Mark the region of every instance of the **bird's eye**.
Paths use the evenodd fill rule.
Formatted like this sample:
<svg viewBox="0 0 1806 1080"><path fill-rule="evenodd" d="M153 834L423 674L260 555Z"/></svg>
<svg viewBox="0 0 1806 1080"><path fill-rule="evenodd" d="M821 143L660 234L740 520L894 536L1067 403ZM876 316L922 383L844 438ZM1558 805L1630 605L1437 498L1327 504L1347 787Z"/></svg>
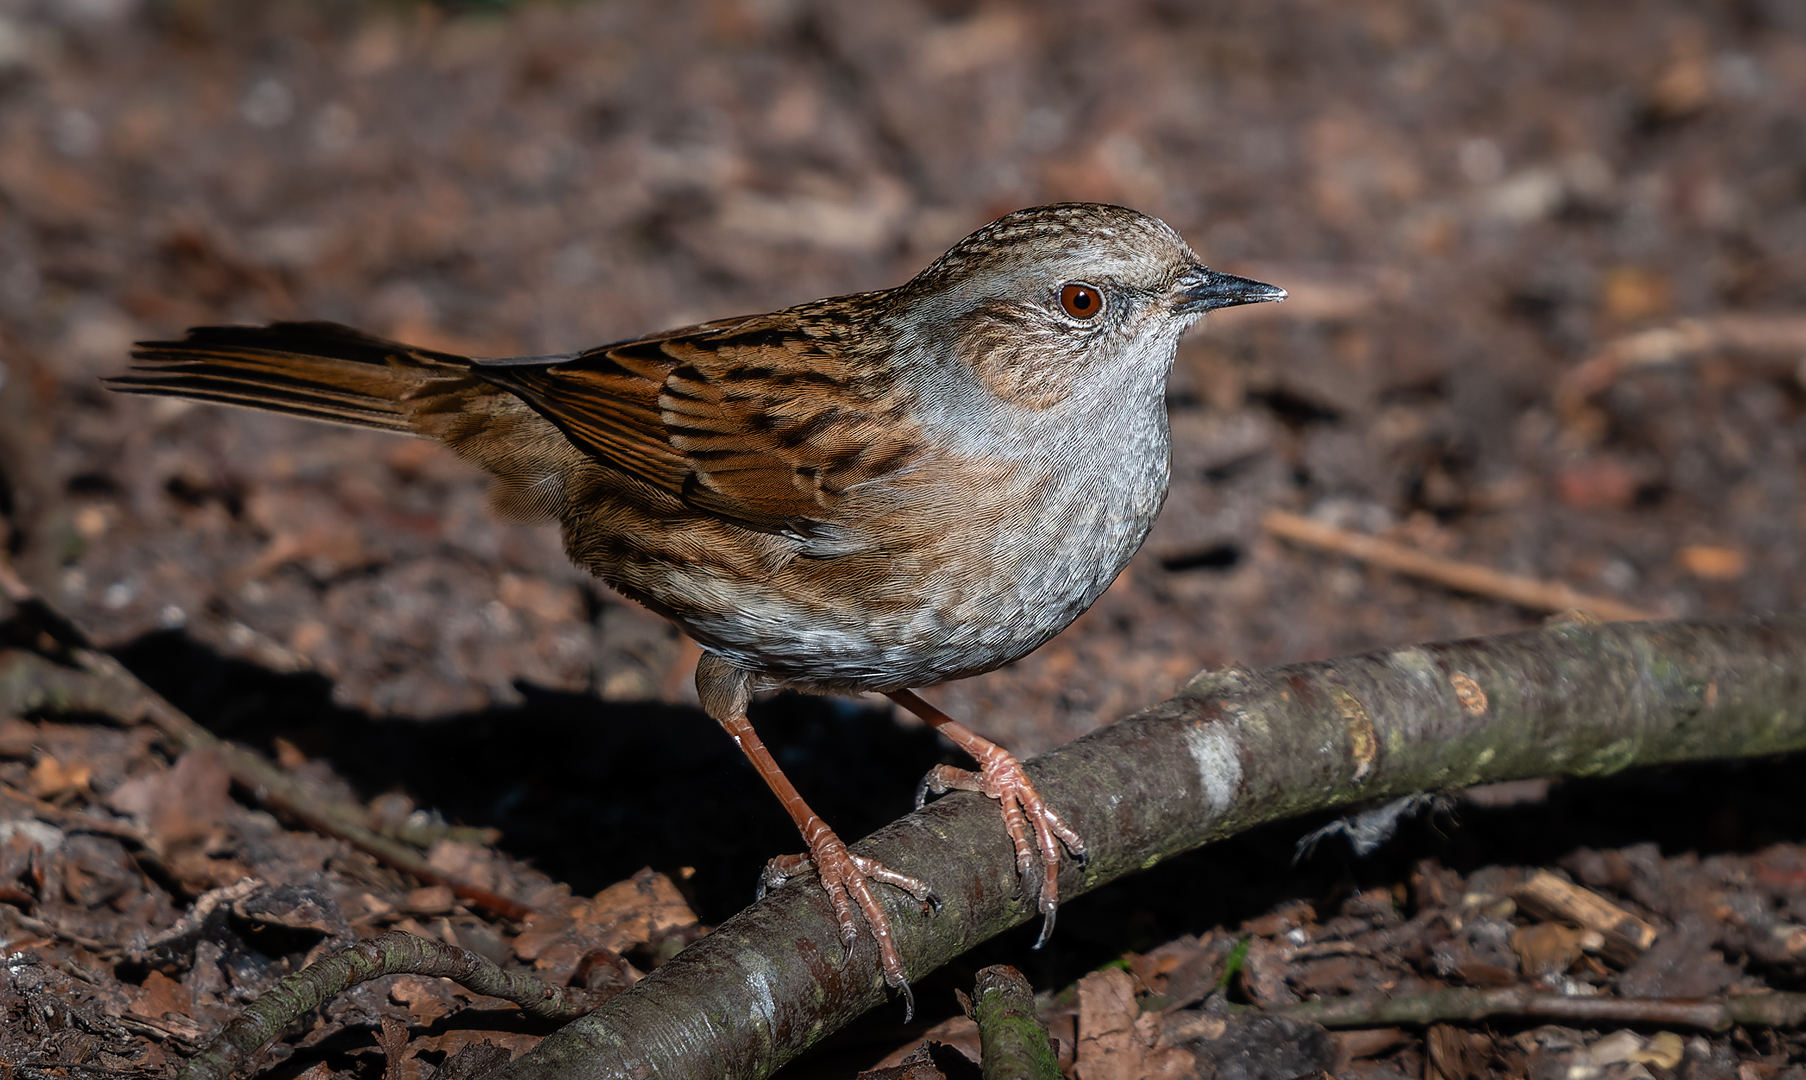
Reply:
<svg viewBox="0 0 1806 1080"><path fill-rule="evenodd" d="M1067 315L1080 320L1089 320L1104 309L1104 300L1102 292L1095 287L1079 282L1068 282L1062 288L1059 295L1061 307Z"/></svg>

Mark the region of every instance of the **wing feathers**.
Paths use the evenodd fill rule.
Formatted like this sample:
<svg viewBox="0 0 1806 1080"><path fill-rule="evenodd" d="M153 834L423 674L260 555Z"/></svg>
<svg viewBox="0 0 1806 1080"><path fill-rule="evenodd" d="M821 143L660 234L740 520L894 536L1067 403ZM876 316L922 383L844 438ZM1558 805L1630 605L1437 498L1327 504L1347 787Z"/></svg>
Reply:
<svg viewBox="0 0 1806 1080"><path fill-rule="evenodd" d="M199 327L181 341L142 343L134 352L134 373L108 382L124 392L181 396L387 430L439 436L502 477L495 502L509 516L541 517L566 497L567 478L544 469L509 467L509 447L488 445L482 430L502 417L477 400L505 391L521 399L588 456L698 509L761 531L811 534L831 525L846 490L908 466L922 453L919 438L882 356L859 358L846 354L848 311L831 305L812 306L752 319L723 321L567 356L486 361L417 349L331 323L281 323L266 327Z"/></svg>

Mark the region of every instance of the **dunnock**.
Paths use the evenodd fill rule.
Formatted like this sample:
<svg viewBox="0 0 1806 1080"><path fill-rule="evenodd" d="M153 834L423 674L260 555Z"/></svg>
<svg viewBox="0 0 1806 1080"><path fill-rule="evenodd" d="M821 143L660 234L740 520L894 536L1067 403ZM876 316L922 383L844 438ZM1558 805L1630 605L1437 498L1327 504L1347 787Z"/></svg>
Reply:
<svg viewBox="0 0 1806 1080"><path fill-rule="evenodd" d="M672 619L703 646L696 679L703 708L731 734L795 820L809 853L772 860L765 881L774 885L812 863L830 897L848 947L856 940L855 904L878 941L886 982L908 992L888 922L870 887L877 880L931 901L928 885L852 853L792 787L746 719L754 690L879 691L922 717L978 761L977 773L937 767L923 787L974 789L1000 801L1024 880L1041 861L1039 907L1051 929L1062 848L1082 858L1083 842L1043 801L1014 757L922 701L909 689L983 673L1027 654L1067 626L1099 597L1142 543L1167 494L1170 444L1163 389L1182 333L1210 309L1286 298L1285 290L1206 269L1169 225L1130 209L1098 204L1063 204L1016 211L976 231L907 283L892 289L821 300L772 313L716 321L572 354L484 360L419 349L325 322L192 329L183 341L140 344L136 374L111 380L114 390L192 398L436 438L494 474L493 506L512 520L559 519L569 555L619 591Z"/></svg>

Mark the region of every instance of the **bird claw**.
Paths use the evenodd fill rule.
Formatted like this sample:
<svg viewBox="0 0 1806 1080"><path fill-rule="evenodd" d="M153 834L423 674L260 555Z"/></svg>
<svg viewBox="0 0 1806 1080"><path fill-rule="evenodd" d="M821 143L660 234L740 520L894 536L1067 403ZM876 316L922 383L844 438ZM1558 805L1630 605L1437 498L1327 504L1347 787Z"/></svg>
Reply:
<svg viewBox="0 0 1806 1080"><path fill-rule="evenodd" d="M870 885L875 882L891 885L937 911L943 906L940 897L922 880L889 869L877 860L851 852L835 833L824 827L810 839L810 853L773 857L762 872L758 889L759 898L813 867L833 907L843 948L843 965L856 947L860 932L854 913L856 907L879 945L881 966L887 986L900 990L906 1002L906 1024L914 1017L914 999L904 975L903 964L894 942L888 915L879 904Z"/></svg>
<svg viewBox="0 0 1806 1080"><path fill-rule="evenodd" d="M930 770L918 786L917 809L922 808L929 792L939 795L954 790L974 791L998 801L1015 854L1018 877L1025 891L1038 857L1044 872L1035 901L1045 920L1035 948L1041 948L1051 937L1058 905L1057 874L1068 850L1081 867L1088 863L1089 854L1081 838L1045 803L1014 756L993 745L993 752L980 757L980 769L976 772L939 764Z"/></svg>

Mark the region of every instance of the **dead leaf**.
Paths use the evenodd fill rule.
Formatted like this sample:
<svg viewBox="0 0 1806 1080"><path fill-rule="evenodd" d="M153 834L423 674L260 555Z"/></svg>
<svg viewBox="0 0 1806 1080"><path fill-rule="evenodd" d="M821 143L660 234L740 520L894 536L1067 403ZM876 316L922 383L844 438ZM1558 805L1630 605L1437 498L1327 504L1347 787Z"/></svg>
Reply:
<svg viewBox="0 0 1806 1080"><path fill-rule="evenodd" d="M1672 285L1665 276L1640 267L1622 266L1607 272L1602 292L1602 308L1607 318L1620 322L1633 322L1666 313L1671 305Z"/></svg>
<svg viewBox="0 0 1806 1080"><path fill-rule="evenodd" d="M1512 933L1510 944L1518 956L1524 975L1533 978L1564 973L1584 952L1584 940L1589 933L1598 939L1599 933L1559 923L1546 922L1519 928Z"/></svg>
<svg viewBox="0 0 1806 1080"><path fill-rule="evenodd" d="M578 926L590 925L609 928L614 939L602 942L602 946L621 952L673 930L694 924L698 921L674 883L664 874L644 868L631 878L611 886L599 893L588 905L580 906L575 915Z"/></svg>
<svg viewBox="0 0 1806 1080"><path fill-rule="evenodd" d="M869 1072L860 1074L859 1080L892 1080L899 1075L908 1076L908 1072L898 1073L893 1071L920 1061L922 1047L936 1048L936 1053L945 1052L957 1054L976 1067L981 1055L981 1041L976 1022L964 1015L956 1015L922 1032L920 1044L913 1043L897 1049L878 1062ZM935 1062L944 1074L949 1070L943 1059L936 1057Z"/></svg>
<svg viewBox="0 0 1806 1080"><path fill-rule="evenodd" d="M516 955L532 963L542 978L569 979L586 957L600 950L618 955L695 925L699 922L672 881L666 876L645 867L631 878L611 886L589 900L568 898L557 909L542 909L529 916L513 947Z"/></svg>
<svg viewBox="0 0 1806 1080"><path fill-rule="evenodd" d="M420 915L440 915L449 912L455 903L455 894L450 887L443 885L430 885L412 890L407 896L402 906L404 910Z"/></svg>
<svg viewBox="0 0 1806 1080"><path fill-rule="evenodd" d="M1732 580L1743 576L1747 568L1747 559L1742 551L1734 548L1706 545L1689 545L1679 549L1676 554L1676 562L1683 571L1694 576L1709 580Z"/></svg>
<svg viewBox="0 0 1806 1080"><path fill-rule="evenodd" d="M33 766L30 775L30 791L35 797L52 801L86 792L92 777L92 767L84 762L65 766L57 758L46 754Z"/></svg>
<svg viewBox="0 0 1806 1080"><path fill-rule="evenodd" d="M159 1020L170 1014L192 1018L193 1012L193 1002L191 992L179 982L153 969L141 985L131 1008L137 1014Z"/></svg>
<svg viewBox="0 0 1806 1080"><path fill-rule="evenodd" d="M108 797L109 806L144 820L152 843L165 853L179 847L196 845L207 837L222 819L230 802L230 776L217 749L186 751L171 770L139 777L120 785Z"/></svg>
<svg viewBox="0 0 1806 1080"><path fill-rule="evenodd" d="M1467 1032L1448 1024L1437 1024L1427 1029L1425 1041L1430 1064L1425 1074L1428 1080L1474 1080L1485 1075L1492 1043L1488 1036L1475 1032Z"/></svg>
<svg viewBox="0 0 1806 1080"><path fill-rule="evenodd" d="M450 878L481 889L495 889L499 880L496 853L478 844L465 841L442 838L433 843L428 854L428 865Z"/></svg>
<svg viewBox="0 0 1806 1080"><path fill-rule="evenodd" d="M385 1015L380 1018L380 1027L376 1035L377 1043L385 1058L383 1080L403 1080L403 1060L408 1044L408 1029L406 1024L393 1017Z"/></svg>
<svg viewBox="0 0 1806 1080"><path fill-rule="evenodd" d="M1197 1065L1191 1053L1177 1047L1159 1047L1160 1021L1156 1014L1140 1015L1136 994L1136 980L1129 972L1113 967L1084 976L1079 983L1078 1041L1075 1054L1074 1075L1080 1080L1148 1080L1152 1078L1178 1078L1194 1074Z"/></svg>
<svg viewBox="0 0 1806 1080"><path fill-rule="evenodd" d="M1140 1080L1145 1074L1144 1050L1134 1030L1136 1014L1134 978L1127 972L1115 967L1085 975L1079 982L1079 1039L1076 1056L1075 1073L1079 1080Z"/></svg>
<svg viewBox="0 0 1806 1080"><path fill-rule="evenodd" d="M858 1074L857 1080L976 1080L982 1075L978 1065L960 1051L929 1038L906 1054L893 1054L878 1066Z"/></svg>

